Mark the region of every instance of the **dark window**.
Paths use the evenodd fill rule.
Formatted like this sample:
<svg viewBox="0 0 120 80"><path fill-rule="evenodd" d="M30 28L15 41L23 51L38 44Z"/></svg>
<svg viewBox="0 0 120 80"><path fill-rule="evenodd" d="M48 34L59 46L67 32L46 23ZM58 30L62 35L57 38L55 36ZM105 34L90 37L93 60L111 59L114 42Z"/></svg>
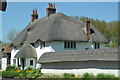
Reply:
<svg viewBox="0 0 120 80"><path fill-rule="evenodd" d="M41 48L40 46L41 50L44 46L45 48L45 42L41 42Z"/></svg>
<svg viewBox="0 0 120 80"><path fill-rule="evenodd" d="M7 65L10 65L11 53L7 53Z"/></svg>
<svg viewBox="0 0 120 80"><path fill-rule="evenodd" d="M42 42L43 47L45 47L45 42Z"/></svg>
<svg viewBox="0 0 120 80"><path fill-rule="evenodd" d="M64 48L76 48L76 42L64 42Z"/></svg>
<svg viewBox="0 0 120 80"><path fill-rule="evenodd" d="M34 43L32 43L31 44L34 48Z"/></svg>
<svg viewBox="0 0 120 80"><path fill-rule="evenodd" d="M96 49L100 48L100 47L99 43L95 43L94 48Z"/></svg>
<svg viewBox="0 0 120 80"><path fill-rule="evenodd" d="M67 48L67 42L64 42L64 48Z"/></svg>
<svg viewBox="0 0 120 80"><path fill-rule="evenodd" d="M33 60L30 60L30 66L33 66Z"/></svg>

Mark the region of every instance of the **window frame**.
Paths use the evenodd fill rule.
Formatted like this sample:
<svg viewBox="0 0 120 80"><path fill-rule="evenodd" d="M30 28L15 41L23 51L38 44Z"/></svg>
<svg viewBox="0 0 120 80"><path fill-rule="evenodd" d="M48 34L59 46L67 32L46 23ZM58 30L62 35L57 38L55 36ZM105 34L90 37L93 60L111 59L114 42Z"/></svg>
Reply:
<svg viewBox="0 0 120 80"><path fill-rule="evenodd" d="M76 49L76 42L72 42L66 41L64 43L64 48L67 49Z"/></svg>
<svg viewBox="0 0 120 80"><path fill-rule="evenodd" d="M30 66L33 66L33 60L31 60L30 61ZM31 62L32 61L32 64Z"/></svg>
<svg viewBox="0 0 120 80"><path fill-rule="evenodd" d="M100 43L94 43L94 47L95 49L99 49L100 47Z"/></svg>
<svg viewBox="0 0 120 80"><path fill-rule="evenodd" d="M41 42L40 44L40 48L41 50L44 46L45 48L45 42Z"/></svg>

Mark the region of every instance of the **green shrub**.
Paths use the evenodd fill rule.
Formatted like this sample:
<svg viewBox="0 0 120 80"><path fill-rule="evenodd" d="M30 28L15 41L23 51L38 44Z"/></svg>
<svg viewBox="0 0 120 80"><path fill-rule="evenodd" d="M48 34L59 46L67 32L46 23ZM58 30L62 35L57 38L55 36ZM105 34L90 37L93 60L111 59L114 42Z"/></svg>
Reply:
<svg viewBox="0 0 120 80"><path fill-rule="evenodd" d="M65 78L72 78L76 76L72 73L66 73L62 76Z"/></svg>
<svg viewBox="0 0 120 80"><path fill-rule="evenodd" d="M31 70L35 68L29 67L28 67L24 70Z"/></svg>
<svg viewBox="0 0 120 80"><path fill-rule="evenodd" d="M24 69L26 70L23 70L19 72L20 74L20 76L18 77L23 78L27 78L27 74L29 73L25 72L28 70Z"/></svg>
<svg viewBox="0 0 120 80"><path fill-rule="evenodd" d="M97 74L96 78L97 77L98 78L116 78L115 75L102 73L101 74Z"/></svg>
<svg viewBox="0 0 120 80"><path fill-rule="evenodd" d="M10 78L19 77L19 73L18 72L10 71L2 71L2 77L5 78Z"/></svg>
<svg viewBox="0 0 120 80"><path fill-rule="evenodd" d="M33 68L29 67L27 67L27 68L21 71L20 72L20 78L27 78L27 75L30 73L26 71L32 70L30 71L32 71Z"/></svg>
<svg viewBox="0 0 120 80"><path fill-rule="evenodd" d="M80 77L84 79L87 78L95 78L93 74L91 73L85 73Z"/></svg>
<svg viewBox="0 0 120 80"><path fill-rule="evenodd" d="M18 69L14 66L9 65L9 66L6 67L6 71L14 71Z"/></svg>
<svg viewBox="0 0 120 80"><path fill-rule="evenodd" d="M27 74L27 78L36 78L40 76L41 74L41 69L32 69L32 72L31 72Z"/></svg>
<svg viewBox="0 0 120 80"><path fill-rule="evenodd" d="M40 76L41 74L41 69L37 69L31 68L30 67L26 69L21 71L20 74L20 78L36 78Z"/></svg>

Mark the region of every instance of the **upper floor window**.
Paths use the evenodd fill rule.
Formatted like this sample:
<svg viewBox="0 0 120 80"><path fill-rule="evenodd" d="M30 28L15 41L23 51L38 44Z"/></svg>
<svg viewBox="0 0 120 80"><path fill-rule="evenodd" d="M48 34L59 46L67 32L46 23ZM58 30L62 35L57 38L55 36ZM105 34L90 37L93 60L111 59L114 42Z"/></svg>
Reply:
<svg viewBox="0 0 120 80"><path fill-rule="evenodd" d="M76 42L64 42L64 48L76 48Z"/></svg>
<svg viewBox="0 0 120 80"><path fill-rule="evenodd" d="M35 47L35 44L33 43L30 44L34 47Z"/></svg>
<svg viewBox="0 0 120 80"><path fill-rule="evenodd" d="M94 46L95 50L96 49L100 48L100 44L99 43L95 43Z"/></svg>
<svg viewBox="0 0 120 80"><path fill-rule="evenodd" d="M45 48L45 42L41 42L41 50L44 46Z"/></svg>
<svg viewBox="0 0 120 80"><path fill-rule="evenodd" d="M30 33L31 34L32 29L31 31L30 27L27 31L29 36Z"/></svg>

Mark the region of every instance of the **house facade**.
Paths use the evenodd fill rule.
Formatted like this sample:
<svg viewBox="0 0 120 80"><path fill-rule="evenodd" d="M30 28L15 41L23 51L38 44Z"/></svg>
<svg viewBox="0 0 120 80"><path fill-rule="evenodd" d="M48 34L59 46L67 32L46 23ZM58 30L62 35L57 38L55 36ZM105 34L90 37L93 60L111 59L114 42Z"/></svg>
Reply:
<svg viewBox="0 0 120 80"><path fill-rule="evenodd" d="M4 48L3 46L0 52L1 52L1 57L2 57L1 62L2 66L1 64L1 69L5 70L7 66L11 64L11 53L12 49L9 45L5 45Z"/></svg>
<svg viewBox="0 0 120 80"><path fill-rule="evenodd" d="M13 48L11 52L11 65L20 66L22 70L23 69L28 68L26 67L42 68L42 73L51 73L51 72L56 74L57 71L62 72L76 72L75 70L81 71L81 68L83 67L84 69L85 65L86 65L89 67L88 63L91 64L95 62L96 63L97 63L97 59L95 59L92 57L93 60L91 60L90 61L91 62L87 62L85 61L89 61L88 59L83 62L82 63L80 59L83 58L79 56L76 58L75 56L75 54L80 55L85 53L83 52L87 52L85 54L92 50L94 51L95 50L96 51L95 55L97 52L104 55L104 52L100 53L99 49L103 49L103 51L104 51L105 45L108 41L103 34L94 27L95 26L91 24L89 19L87 19L87 18L83 21L76 20L62 13L56 13L56 11L55 4L50 4L49 2L48 7L47 9L46 7L46 16L43 18L38 18L38 15L37 10L33 10L32 14L31 15L31 20L29 24L20 32L12 42L11 47ZM103 55L102 56L98 55L97 55L98 61L102 60ZM60 56L62 58L59 60L57 60L57 58L60 59L56 56ZM83 56L84 59L87 58L89 59L88 56ZM68 55L69 59L67 61L65 60ZM93 64L94 66L96 65L94 68L98 68L96 64ZM110 61L108 60L112 58L108 58L106 61ZM85 64L84 66L81 66L79 65L84 64ZM76 60L74 61L74 57L75 58L78 60ZM61 68L57 66L57 65L61 66L61 67ZM104 62L100 64L105 64ZM77 64L78 64L78 66L74 66ZM67 66L71 66L70 68ZM83 71L81 72L85 72L87 71ZM106 63L108 64L110 62ZM108 53L110 52L105 52ZM63 61L60 60L62 59ZM67 65L64 64L69 64ZM66 65L64 66L61 65Z"/></svg>

